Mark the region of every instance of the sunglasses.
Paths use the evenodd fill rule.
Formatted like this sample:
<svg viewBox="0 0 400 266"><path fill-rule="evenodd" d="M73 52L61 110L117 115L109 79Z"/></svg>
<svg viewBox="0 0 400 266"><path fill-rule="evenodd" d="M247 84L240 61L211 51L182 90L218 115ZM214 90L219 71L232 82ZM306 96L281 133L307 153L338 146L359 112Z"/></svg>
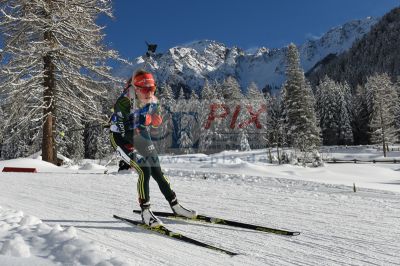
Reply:
<svg viewBox="0 0 400 266"><path fill-rule="evenodd" d="M145 87L135 86L135 90L141 92L139 93L144 93L155 92L156 88L156 86L149 87Z"/></svg>

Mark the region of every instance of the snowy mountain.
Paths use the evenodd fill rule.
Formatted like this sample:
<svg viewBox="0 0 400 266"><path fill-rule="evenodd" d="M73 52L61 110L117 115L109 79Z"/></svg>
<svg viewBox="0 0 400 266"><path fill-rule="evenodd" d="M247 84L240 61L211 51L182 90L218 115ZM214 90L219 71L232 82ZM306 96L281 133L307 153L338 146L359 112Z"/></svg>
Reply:
<svg viewBox="0 0 400 266"><path fill-rule="evenodd" d="M175 87L183 87L196 89L201 88L204 83L205 79L211 80L221 80L228 76L233 76L238 80L243 89L246 89L251 82L255 82L259 88L264 88L268 85L272 86L280 86L285 79L285 59L286 47L277 49L271 49L263 47L252 53L246 52L242 49L238 47L228 47L221 43L210 40L201 40L184 45L171 48L166 52L161 54L156 54L149 62L150 68L156 75L159 83L168 83ZM301 58L302 65L305 71L309 70L318 62L330 54L339 54L349 49L355 40L359 39L369 31L372 25L376 23L379 19L369 17L362 20L355 20L338 27L333 28L318 39L309 40L305 43L298 46ZM135 68L141 67L144 62L144 58L140 57L136 59Z"/></svg>
<svg viewBox="0 0 400 266"><path fill-rule="evenodd" d="M314 67L306 74L309 81L313 84L318 84L321 79L326 75L335 80L341 82L347 81L353 88L360 84L365 84L369 76L373 73L387 73L395 81L400 74L400 54L399 52L400 40L399 36L400 32L400 6L385 14L371 29L368 34L365 34L359 41L355 42L351 48L345 53L327 58Z"/></svg>

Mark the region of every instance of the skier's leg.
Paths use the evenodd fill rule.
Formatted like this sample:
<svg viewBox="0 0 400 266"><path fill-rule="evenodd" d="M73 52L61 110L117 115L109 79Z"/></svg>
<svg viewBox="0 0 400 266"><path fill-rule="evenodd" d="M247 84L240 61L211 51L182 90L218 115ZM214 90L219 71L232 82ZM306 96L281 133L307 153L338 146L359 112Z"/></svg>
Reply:
<svg viewBox="0 0 400 266"><path fill-rule="evenodd" d="M169 180L164 174L160 166L152 166L151 169L151 175L157 183L160 189L166 200L170 203L176 198L176 193L172 190L171 185ZM155 157L150 158L150 160L156 159L155 158Z"/></svg>
<svg viewBox="0 0 400 266"><path fill-rule="evenodd" d="M175 194L171 188L170 183L167 177L163 173L161 169L159 159L153 143L150 138L147 131L145 131L140 134L135 136L134 140L135 146L139 154L143 156L143 162L149 167L151 176L155 179L162 193L169 203L175 198Z"/></svg>
<svg viewBox="0 0 400 266"><path fill-rule="evenodd" d="M152 227L156 227L162 225L162 222L155 216L151 210L149 187L150 171L150 167L146 161L142 158L140 158L137 163L134 163L133 166L135 168L139 175L137 186L138 193L139 197L139 201L142 212L141 211L142 220L144 223Z"/></svg>
<svg viewBox="0 0 400 266"><path fill-rule="evenodd" d="M169 203L172 209L176 214L190 218L193 218L197 216L197 211L187 209L178 203L175 192L171 188L170 182L164 174L161 169L159 159L156 151L151 139L144 134L135 136L134 143L135 143L135 147L142 156L144 160L150 168L150 172L152 176L158 184L159 188L166 199Z"/></svg>
<svg viewBox="0 0 400 266"><path fill-rule="evenodd" d="M136 170L139 176L137 186L138 195L140 206L143 207L143 204L149 204L150 200L149 184L150 176L150 168L143 158L141 158L136 162L132 163L132 167Z"/></svg>
<svg viewBox="0 0 400 266"><path fill-rule="evenodd" d="M162 171L160 166L152 166L151 169L151 174L158 184L159 187L164 196L169 203L171 207L171 208L175 214L189 218L194 218L197 216L197 212L194 210L188 209L184 207L179 203L175 193L171 188L170 182L167 177L166 177Z"/></svg>
<svg viewBox="0 0 400 266"><path fill-rule="evenodd" d="M137 158L128 145L132 145L127 141L127 138L123 138L120 134L116 133L111 133L110 138L111 143L113 147L119 154L122 158L131 168L135 169L138 174L138 182L137 184L138 196L140 204L146 203L150 201L149 192L149 185L148 185L150 177L150 167L145 163L141 161L140 166L136 160ZM130 138L133 139L133 136Z"/></svg>
<svg viewBox="0 0 400 266"><path fill-rule="evenodd" d="M133 140L133 136L129 136L124 138L119 134L110 133L110 140L113 147L120 155L124 161L137 171L139 177L137 184L138 195L140 206L142 210L141 216L144 223L152 227L156 227L162 225L162 223L152 212L150 208L149 182L150 176L150 167L144 160L140 159L136 162L137 156L132 151L126 144L132 144L129 140Z"/></svg>

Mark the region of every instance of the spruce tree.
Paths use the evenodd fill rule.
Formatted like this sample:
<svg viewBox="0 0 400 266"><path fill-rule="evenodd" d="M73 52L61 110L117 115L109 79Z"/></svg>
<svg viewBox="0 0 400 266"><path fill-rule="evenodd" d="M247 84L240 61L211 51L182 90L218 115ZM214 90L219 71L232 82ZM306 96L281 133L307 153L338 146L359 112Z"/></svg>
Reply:
<svg viewBox="0 0 400 266"><path fill-rule="evenodd" d="M228 76L223 82L220 87L220 91L223 96L224 99L227 100L235 100L242 99L243 97L240 86L236 79L232 76Z"/></svg>
<svg viewBox="0 0 400 266"><path fill-rule="evenodd" d="M208 131L211 141L208 152L225 150L227 148L227 142L229 142L229 136L224 133L229 133L226 127L227 119L219 117L225 112L223 107L227 105L226 104L223 94L222 85L214 80L210 88L211 92L210 96L214 96L214 98L206 99L203 100L205 113L204 130ZM215 113L217 117L216 119L212 120L209 116L213 108L217 108L216 109ZM205 125L209 124L211 126L209 128Z"/></svg>
<svg viewBox="0 0 400 266"><path fill-rule="evenodd" d="M394 85L390 80L389 76L386 74L377 74L368 78L365 86L370 98L372 99L372 115L370 123L371 133L371 139L372 143L381 143L384 157L386 157L387 153L388 144L394 143L398 140L397 136L398 130L396 127L396 118L398 105L398 97L396 89Z"/></svg>
<svg viewBox="0 0 400 266"><path fill-rule="evenodd" d="M322 137L324 145L333 145L337 144L337 140L338 126L336 118L337 106L336 98L337 90L337 84L332 80L325 76L321 83L316 87L316 91L315 95L316 101L316 107L319 120L319 125L321 129Z"/></svg>
<svg viewBox="0 0 400 266"><path fill-rule="evenodd" d="M198 97L194 90L191 90L190 98L186 100L181 92L178 103L176 110L176 114L179 118L177 128L179 128L179 138L178 142L180 150L185 153L188 154L193 152L197 141L199 137L200 125L198 119L198 115L200 111Z"/></svg>
<svg viewBox="0 0 400 266"><path fill-rule="evenodd" d="M397 103L396 114L396 127L398 131L397 132L399 143L400 141L400 76L397 77L397 82L394 84L395 86L398 97Z"/></svg>
<svg viewBox="0 0 400 266"><path fill-rule="evenodd" d="M192 152L194 152L194 149L198 150L199 146L199 142L201 131L201 123L200 116L201 118L201 113L205 111L201 109L201 107L199 97L195 91L196 90L192 90L191 93L190 98L188 101L188 110L190 117L191 115L190 131L190 135L192 143L192 148L193 146Z"/></svg>
<svg viewBox="0 0 400 266"><path fill-rule="evenodd" d="M352 126L354 137L354 145L365 145L370 143L370 137L369 133L370 131L369 127L369 123L372 111L371 108L372 104L371 104L367 94L364 86L359 85L355 88L355 92L353 96L352 107L352 122L353 120Z"/></svg>
<svg viewBox="0 0 400 266"><path fill-rule="evenodd" d="M237 144L240 143L239 134L247 138L247 126L243 127L240 127L240 123L245 121L246 109L247 104L246 99L243 95L239 84L235 78L229 75L222 83L220 87L220 95L223 95L220 99L221 103L226 107L229 114L224 118L219 118L219 126L217 130L220 135L220 139L221 149L225 150L228 149L235 149L239 146L241 146ZM227 118L232 118L240 108L237 119L237 123L232 123L232 120ZM221 112L223 112L221 107Z"/></svg>
<svg viewBox="0 0 400 266"><path fill-rule="evenodd" d="M250 117L250 111L246 108L250 107L252 112L258 113L257 118L257 122L261 126L260 128L254 123L252 123L246 127L247 134L250 141L250 147L259 149L267 146L265 142L265 133L268 127L267 120L267 115L268 101L267 99L254 82L252 82L247 89L247 99L243 99L242 102L246 104L243 107L243 111L245 114L247 121Z"/></svg>
<svg viewBox="0 0 400 266"><path fill-rule="evenodd" d="M242 130L239 132L239 136L238 138L240 142L240 150L243 151L250 151L251 149L250 145L248 141L248 137L246 131Z"/></svg>
<svg viewBox="0 0 400 266"><path fill-rule="evenodd" d="M110 140L109 139L109 134L102 130L97 137L95 145L96 145L96 151L94 155L94 158L99 160L101 162L102 158L103 159L112 152L112 147L113 146L109 145Z"/></svg>
<svg viewBox="0 0 400 266"><path fill-rule="evenodd" d="M285 124L283 119L284 117L284 112L282 104L282 95L270 96L268 93L266 98L267 104L266 138L265 138L270 156L271 154L271 149L275 147L277 154L278 163L281 163L280 151L286 143ZM272 164L272 155L270 161Z"/></svg>
<svg viewBox="0 0 400 266"><path fill-rule="evenodd" d="M319 121L319 125L321 129L323 141L324 145L336 145L351 144L353 140L349 114L348 109L349 94L348 86L340 84L332 80L327 76L325 76L321 83L316 88L316 105Z"/></svg>
<svg viewBox="0 0 400 266"><path fill-rule="evenodd" d="M213 141L213 133L212 128L205 128L208 121L209 111L210 113L210 107L213 103L213 101L216 97L215 90L207 79L205 82L201 91L201 100L199 105L201 112L199 112L200 135L199 142L199 152L207 153Z"/></svg>
<svg viewBox="0 0 400 266"><path fill-rule="evenodd" d="M262 94L257 85L253 82L251 82L247 89L247 98L252 99L258 99Z"/></svg>
<svg viewBox="0 0 400 266"><path fill-rule="evenodd" d="M188 132L182 130L180 138L178 142L179 146L181 150L181 152L186 153L184 154L189 154L193 152L192 145L193 147L193 143L190 136L189 136Z"/></svg>
<svg viewBox="0 0 400 266"><path fill-rule="evenodd" d="M172 144L172 133L173 127L172 120L176 102L174 98L173 92L171 86L167 84L161 86L162 90L159 95L158 95L161 107L161 111L163 122L160 127L152 131L155 132L158 140L154 142L157 147L157 150L161 153L165 153Z"/></svg>
<svg viewBox="0 0 400 266"><path fill-rule="evenodd" d="M337 98L338 112L336 115L338 123L338 145L345 145L352 144L354 140L351 123L352 121L352 101L351 88L346 82L342 84L340 82L338 85L338 93Z"/></svg>
<svg viewBox="0 0 400 266"><path fill-rule="evenodd" d="M299 54L297 48L294 44L290 44L287 51L287 65L286 72L287 80L284 86L285 94L285 104L288 126L288 134L290 137L290 142L294 148L298 149L303 152L308 152L316 149L320 144L319 129L316 122L316 116L314 108L315 100L309 83L305 81L304 72L300 65Z"/></svg>

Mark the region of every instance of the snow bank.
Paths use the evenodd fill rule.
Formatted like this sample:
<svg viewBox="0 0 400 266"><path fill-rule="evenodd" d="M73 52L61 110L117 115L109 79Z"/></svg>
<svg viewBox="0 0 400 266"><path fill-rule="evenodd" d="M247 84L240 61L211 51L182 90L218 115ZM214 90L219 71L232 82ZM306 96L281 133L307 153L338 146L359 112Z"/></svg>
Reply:
<svg viewBox="0 0 400 266"><path fill-rule="evenodd" d="M79 167L79 170L106 170L106 167L103 166L98 164L88 162Z"/></svg>
<svg viewBox="0 0 400 266"><path fill-rule="evenodd" d="M280 165L269 163L269 154L267 149L247 151L224 151L206 156L199 156L196 154L182 156L178 155L172 156L161 156L161 163L170 176L186 176L191 178L216 179L257 182L258 179L253 177L267 177L309 181L339 185L363 187L364 188L386 190L396 192L400 192L400 168L399 164L387 163L374 163L356 164L352 163L342 164L325 164L324 167L306 167L287 164ZM326 159L332 158L348 160L353 159L364 160L383 159L382 152L374 146L334 146L330 147L322 147L321 152L321 156ZM386 159L395 159L400 161L400 155L399 146L393 146ZM276 151L272 150L271 155L272 157L276 156ZM289 153L292 151L286 148L285 152Z"/></svg>
<svg viewBox="0 0 400 266"><path fill-rule="evenodd" d="M5 167L17 167L32 168L36 168L37 172L44 173L74 173L79 170L82 170L82 172L87 171L97 171L103 173L106 168L104 166L94 163L93 160L83 160L83 165L73 165L72 162L68 158L64 157L70 163L63 167L60 167L50 163L41 160L41 156L37 158L21 158L8 160L0 161L0 171ZM10 174L15 174L14 172Z"/></svg>
<svg viewBox="0 0 400 266"><path fill-rule="evenodd" d="M49 226L36 217L24 214L23 212L0 207L0 265L52 265L56 264L81 265L124 265L124 263L101 251L99 247L92 242L84 240L78 238L76 230L74 227L63 228L59 225Z"/></svg>
<svg viewBox="0 0 400 266"><path fill-rule="evenodd" d="M19 167L36 168L38 172L52 172L50 173L59 172L66 172L70 171L62 167L59 167L53 164L43 161L39 159L23 158L17 158L19 159L15 159L0 161L0 171L5 167Z"/></svg>

